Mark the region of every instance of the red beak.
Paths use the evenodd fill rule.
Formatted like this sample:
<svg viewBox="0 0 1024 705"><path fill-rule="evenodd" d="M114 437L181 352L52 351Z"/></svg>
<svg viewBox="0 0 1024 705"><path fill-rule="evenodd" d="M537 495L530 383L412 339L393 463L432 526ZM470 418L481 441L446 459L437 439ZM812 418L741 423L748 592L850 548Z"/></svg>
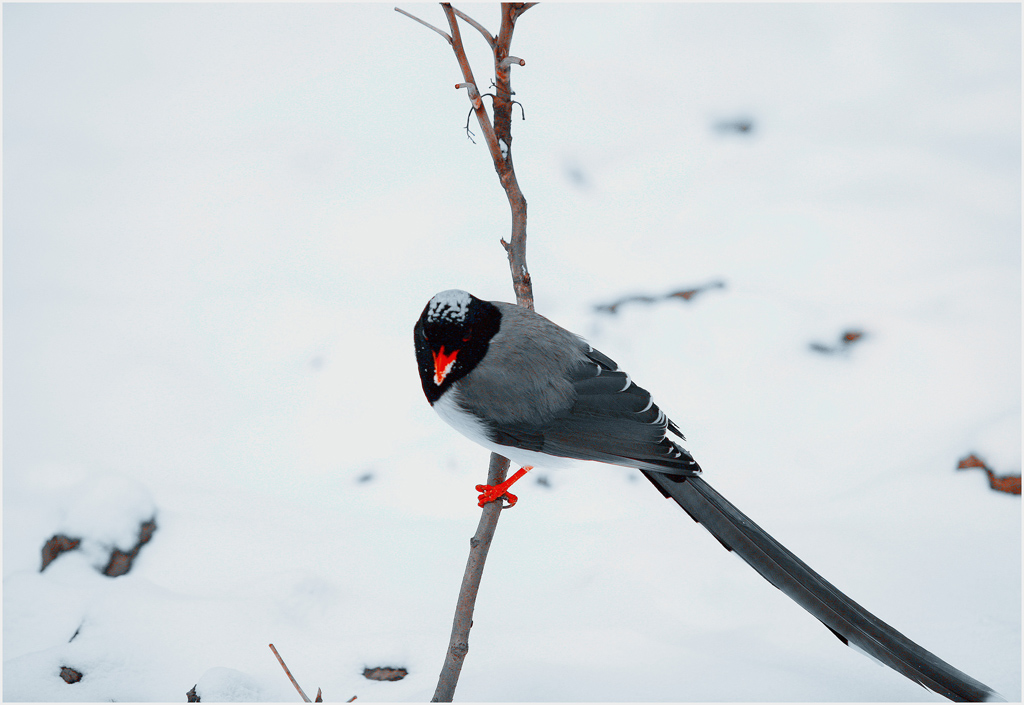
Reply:
<svg viewBox="0 0 1024 705"><path fill-rule="evenodd" d="M437 351L432 351L434 361L435 371L434 381L436 385L440 385L449 373L455 361L459 350L455 350L448 354L445 353L444 345Z"/></svg>

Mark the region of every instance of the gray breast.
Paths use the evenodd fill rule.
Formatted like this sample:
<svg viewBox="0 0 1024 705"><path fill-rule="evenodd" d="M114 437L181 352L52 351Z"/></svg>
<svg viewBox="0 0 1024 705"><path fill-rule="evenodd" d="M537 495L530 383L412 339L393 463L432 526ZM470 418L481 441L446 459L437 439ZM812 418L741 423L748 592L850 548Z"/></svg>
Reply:
<svg viewBox="0 0 1024 705"><path fill-rule="evenodd" d="M586 360L585 353L588 347L579 337L530 310L502 302L493 302L503 315L500 330L492 339L485 359L466 377L456 383L459 403L467 410L499 423L543 423L570 408L576 399L571 372Z"/></svg>

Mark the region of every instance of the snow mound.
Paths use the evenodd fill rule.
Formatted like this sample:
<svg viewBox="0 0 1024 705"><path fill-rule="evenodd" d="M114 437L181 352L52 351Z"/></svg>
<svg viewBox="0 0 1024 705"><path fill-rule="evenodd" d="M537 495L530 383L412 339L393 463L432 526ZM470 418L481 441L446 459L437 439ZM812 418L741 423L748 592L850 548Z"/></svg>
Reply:
<svg viewBox="0 0 1024 705"><path fill-rule="evenodd" d="M234 669L223 667L213 667L204 673L195 687L195 691L201 702L257 702L267 700L256 680L248 674Z"/></svg>

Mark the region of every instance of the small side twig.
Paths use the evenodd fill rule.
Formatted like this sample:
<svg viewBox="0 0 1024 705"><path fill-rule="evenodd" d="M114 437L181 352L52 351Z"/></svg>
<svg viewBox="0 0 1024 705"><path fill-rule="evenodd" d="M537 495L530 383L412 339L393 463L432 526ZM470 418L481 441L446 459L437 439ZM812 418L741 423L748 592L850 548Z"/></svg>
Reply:
<svg viewBox="0 0 1024 705"><path fill-rule="evenodd" d="M444 37L449 44L453 44L452 37L440 29L402 9L395 6L394 10L404 15L429 28Z"/></svg>
<svg viewBox="0 0 1024 705"><path fill-rule="evenodd" d="M453 7L452 10L457 16L478 30L484 37L493 52L496 47L497 38L479 23L458 9Z"/></svg>
<svg viewBox="0 0 1024 705"><path fill-rule="evenodd" d="M467 88L467 94L471 101L474 109L480 109L482 106L482 102L480 94L474 83L466 82L462 82L455 84L455 89Z"/></svg>
<svg viewBox="0 0 1024 705"><path fill-rule="evenodd" d="M495 127L491 124L490 119L476 88L477 83L464 48L458 24L458 17L455 10L450 3L440 3L448 21L452 40L451 44L457 61L462 72L465 84L470 84L474 87L468 93L485 141L492 156L499 153L498 139L495 133Z"/></svg>
<svg viewBox="0 0 1024 705"><path fill-rule="evenodd" d="M477 144L473 138L474 134L470 128L470 124L471 118L473 114L473 109L471 108L467 115L467 119L465 127L465 130L467 134L467 138L474 144Z"/></svg>
<svg viewBox="0 0 1024 705"><path fill-rule="evenodd" d="M302 698L304 702L311 702L311 701L299 685L280 655L274 645L270 642L269 647L272 651L291 682ZM320 697L320 693L318 688L318 702L322 701Z"/></svg>

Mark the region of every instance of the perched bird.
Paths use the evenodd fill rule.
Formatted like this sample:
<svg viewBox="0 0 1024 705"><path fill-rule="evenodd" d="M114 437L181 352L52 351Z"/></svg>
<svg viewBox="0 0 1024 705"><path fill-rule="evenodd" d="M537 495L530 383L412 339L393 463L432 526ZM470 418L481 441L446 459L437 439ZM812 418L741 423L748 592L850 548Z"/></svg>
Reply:
<svg viewBox="0 0 1024 705"><path fill-rule="evenodd" d="M947 664L859 606L806 565L708 485L695 459L668 434L684 439L678 427L616 363L577 336L529 309L506 303L483 301L460 289L437 293L427 304L414 328L415 349L423 390L429 403L443 420L478 444L524 467L497 487L480 486L480 505L506 497L511 507L517 499L506 490L533 465L557 466L567 459L588 460L638 468L664 496L672 499L724 545L819 620L845 644L852 645L932 691L956 701L1002 700L994 690Z"/></svg>

